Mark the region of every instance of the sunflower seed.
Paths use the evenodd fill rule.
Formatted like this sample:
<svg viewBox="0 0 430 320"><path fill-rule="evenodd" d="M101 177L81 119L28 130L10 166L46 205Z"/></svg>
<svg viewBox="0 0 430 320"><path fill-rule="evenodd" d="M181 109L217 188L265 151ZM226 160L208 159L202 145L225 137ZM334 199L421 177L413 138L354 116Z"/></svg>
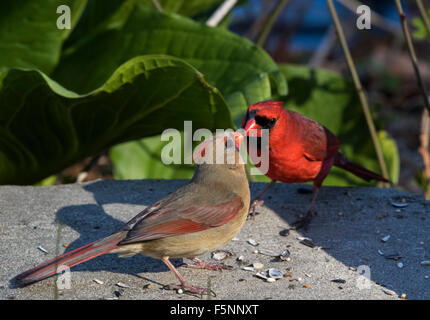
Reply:
<svg viewBox="0 0 430 320"><path fill-rule="evenodd" d="M285 229L281 231L280 230L279 235L280 235L285 237L289 235L290 231L289 229Z"/></svg>
<svg viewBox="0 0 430 320"><path fill-rule="evenodd" d="M404 266L405 265L401 262L398 262L397 264L398 268L403 268Z"/></svg>
<svg viewBox="0 0 430 320"><path fill-rule="evenodd" d="M422 267L423 266L430 266L430 260L425 260L420 263Z"/></svg>
<svg viewBox="0 0 430 320"><path fill-rule="evenodd" d="M259 252L261 254L274 257L278 257L280 255L272 251L263 249L260 249Z"/></svg>
<svg viewBox="0 0 430 320"><path fill-rule="evenodd" d="M388 235L386 236L382 238L381 237L381 241L385 243L386 242L390 239L390 235Z"/></svg>
<svg viewBox="0 0 430 320"><path fill-rule="evenodd" d="M268 274L270 278L279 279L283 278L284 275L277 269L275 268L271 268L268 270Z"/></svg>
<svg viewBox="0 0 430 320"><path fill-rule="evenodd" d="M121 282L119 282L115 284L118 285L116 286L123 288L130 288L130 286Z"/></svg>
<svg viewBox="0 0 430 320"><path fill-rule="evenodd" d="M265 280L269 279L263 274L265 273L259 272L255 274L255 276Z"/></svg>
<svg viewBox="0 0 430 320"><path fill-rule="evenodd" d="M256 263L252 263L254 264L252 265L254 269L258 270L263 269L264 265L263 264L259 262L254 262Z"/></svg>
<svg viewBox="0 0 430 320"><path fill-rule="evenodd" d="M45 253L48 253L48 251L41 246L39 246L36 248Z"/></svg>
<svg viewBox="0 0 430 320"><path fill-rule="evenodd" d="M258 243L252 239L248 239L247 242L249 244L253 246L257 246L260 244Z"/></svg>
<svg viewBox="0 0 430 320"><path fill-rule="evenodd" d="M384 288L382 289L385 294L395 296L393 295L397 295L395 291L388 289Z"/></svg>
<svg viewBox="0 0 430 320"><path fill-rule="evenodd" d="M267 278L266 281L271 283L276 281L276 279L272 278Z"/></svg>
<svg viewBox="0 0 430 320"><path fill-rule="evenodd" d="M301 241L299 242L311 248L314 248L315 246L312 240L310 239L304 239Z"/></svg>
<svg viewBox="0 0 430 320"><path fill-rule="evenodd" d="M383 255L384 255L384 252L382 250L378 249L378 254Z"/></svg>
<svg viewBox="0 0 430 320"><path fill-rule="evenodd" d="M244 260L244 256L242 255L240 256L235 260L239 261L243 261Z"/></svg>
<svg viewBox="0 0 430 320"><path fill-rule="evenodd" d="M93 281L99 284L104 284L104 282L100 280L95 278L94 280L93 278Z"/></svg>
<svg viewBox="0 0 430 320"><path fill-rule="evenodd" d="M401 258L401 255L397 253L393 253L385 255L385 258L388 259L397 260Z"/></svg>
<svg viewBox="0 0 430 320"><path fill-rule="evenodd" d="M212 253L212 259L219 261L224 260L227 258L232 256L233 254L231 252L223 250L217 250L213 252Z"/></svg>
<svg viewBox="0 0 430 320"><path fill-rule="evenodd" d="M249 271L255 272L254 271L256 270L252 267L246 266L248 267L242 267L242 270Z"/></svg>
<svg viewBox="0 0 430 320"><path fill-rule="evenodd" d="M343 279L338 278L340 279L335 279L331 280L331 282L338 283L346 284L345 283L347 282L345 281L347 280Z"/></svg>
<svg viewBox="0 0 430 320"><path fill-rule="evenodd" d="M183 292L183 290L182 289L178 289L177 292L177 294L182 294Z"/></svg>
<svg viewBox="0 0 430 320"><path fill-rule="evenodd" d="M287 249L283 251L279 256L280 259L284 261L290 261L287 259L290 259L290 253L288 249Z"/></svg>
<svg viewBox="0 0 430 320"><path fill-rule="evenodd" d="M391 205L398 208L403 208L408 206L408 203L402 202L391 202Z"/></svg>

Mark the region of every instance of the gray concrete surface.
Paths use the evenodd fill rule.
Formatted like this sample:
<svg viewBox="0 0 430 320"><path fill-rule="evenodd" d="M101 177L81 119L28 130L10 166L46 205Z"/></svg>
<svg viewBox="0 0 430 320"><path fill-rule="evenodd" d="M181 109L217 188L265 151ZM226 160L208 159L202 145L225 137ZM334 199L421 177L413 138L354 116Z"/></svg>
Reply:
<svg viewBox="0 0 430 320"><path fill-rule="evenodd" d="M264 198L266 202L255 219L247 221L237 238L223 248L235 254L224 263L234 266L232 270L220 272L179 268L184 277L193 284L206 287L209 281L218 299L398 299L404 293L407 299L430 299L430 267L419 264L424 260L430 260L430 204L421 197L394 189L322 187L317 204L318 215L314 218L308 230L291 231L287 237L279 235L280 231L290 227L299 212L306 212L312 195L297 190L311 186L278 184L270 189ZM57 247L61 252L73 249L107 235L114 231L148 205L184 184L186 181L104 181L48 187L0 186L0 299L136 299L200 299L193 296L162 290L163 285L177 282L175 277L161 261L139 255L129 258L120 258L115 255L104 255L72 268L70 288L59 290L56 297L54 277L23 288L17 288L13 278L19 273L54 256ZM242 270L235 259L241 255L250 263L261 262L267 268L276 268L285 273L289 272L291 276L269 283L254 276L252 272ZM259 248L280 252L288 248L292 260L279 262L274 258L253 252ZM366 286L356 269L363 265L369 268L371 282ZM317 247L311 248L302 244L299 237L310 237ZM264 187L263 183L252 183L251 189L253 196ZM406 201L407 207L397 208L392 205L393 201ZM253 247L245 241L250 238L258 242L259 247ZM402 257L397 261L385 257L396 253ZM129 288L118 288L117 282L128 284ZM386 288L395 291L396 295L389 295L384 292ZM385 244L380 239L387 235L391 236ZM333 279L344 279L346 283L334 283ZM38 246L45 248L49 253L39 251ZM211 261L211 255L207 254L203 258ZM94 283L95 278L101 280L103 284ZM150 283L151 289L143 289Z"/></svg>

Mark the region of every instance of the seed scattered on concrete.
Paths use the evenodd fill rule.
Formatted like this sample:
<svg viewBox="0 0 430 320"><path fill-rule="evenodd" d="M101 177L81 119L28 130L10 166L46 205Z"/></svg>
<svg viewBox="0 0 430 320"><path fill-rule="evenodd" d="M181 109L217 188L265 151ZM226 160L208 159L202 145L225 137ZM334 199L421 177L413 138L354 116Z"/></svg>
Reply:
<svg viewBox="0 0 430 320"><path fill-rule="evenodd" d="M349 270L351 271L355 271L357 270L353 267L349 267Z"/></svg>
<svg viewBox="0 0 430 320"><path fill-rule="evenodd" d="M289 229L285 229L281 231L280 230L279 235L280 235L285 237L289 235L290 234L290 230Z"/></svg>
<svg viewBox="0 0 430 320"><path fill-rule="evenodd" d="M255 272L254 271L256 270L252 267L246 266L247 267L242 267L242 270L249 271Z"/></svg>
<svg viewBox="0 0 430 320"><path fill-rule="evenodd" d="M95 279L92 280L98 284L102 284L100 285L104 284L104 282L100 280L95 278Z"/></svg>
<svg viewBox="0 0 430 320"><path fill-rule="evenodd" d="M261 249L257 251L260 252L258 253L265 255L273 257L278 257L279 255L279 254L269 250Z"/></svg>
<svg viewBox="0 0 430 320"><path fill-rule="evenodd" d="M399 208L403 208L408 206L408 203L404 202L391 202L391 205L394 207Z"/></svg>
<svg viewBox="0 0 430 320"><path fill-rule="evenodd" d="M182 294L183 292L183 290L182 289L178 289L177 292L177 294Z"/></svg>
<svg viewBox="0 0 430 320"><path fill-rule="evenodd" d="M398 268L403 268L404 266L405 265L401 262L398 262L397 265Z"/></svg>
<svg viewBox="0 0 430 320"><path fill-rule="evenodd" d="M382 219L388 217L387 213L384 213L379 216L378 215L378 219Z"/></svg>
<svg viewBox="0 0 430 320"><path fill-rule="evenodd" d="M130 288L130 286L121 282L117 282L119 283L116 283L116 286L123 288Z"/></svg>
<svg viewBox="0 0 430 320"><path fill-rule="evenodd" d="M304 284L303 287L305 288L309 288L309 285L308 284Z"/></svg>
<svg viewBox="0 0 430 320"><path fill-rule="evenodd" d="M255 274L255 276L265 280L269 279L268 278L264 273L260 272L259 272Z"/></svg>
<svg viewBox="0 0 430 320"><path fill-rule="evenodd" d="M49 252L41 246L39 246L36 248L43 252L47 254Z"/></svg>
<svg viewBox="0 0 430 320"><path fill-rule="evenodd" d="M388 235L386 236L382 238L381 237L381 241L385 243L386 242L390 239L390 235Z"/></svg>
<svg viewBox="0 0 430 320"><path fill-rule="evenodd" d="M270 278L279 279L283 278L284 276L278 269L274 268L270 268L269 270L268 268L268 274Z"/></svg>
<svg viewBox="0 0 430 320"><path fill-rule="evenodd" d="M63 244L63 247L68 248L70 246L67 244Z"/></svg>
<svg viewBox="0 0 430 320"><path fill-rule="evenodd" d="M397 295L395 291L388 289L384 288L382 289L385 294L390 295L392 296Z"/></svg>
<svg viewBox="0 0 430 320"><path fill-rule="evenodd" d="M423 277L425 278L424 279L428 280L429 278L429 276L427 275Z"/></svg>
<svg viewBox="0 0 430 320"><path fill-rule="evenodd" d="M266 281L269 282L275 282L276 280L276 279L269 277L271 278L267 278Z"/></svg>
<svg viewBox="0 0 430 320"><path fill-rule="evenodd" d="M258 254L260 252L258 250L254 250L253 252L254 254Z"/></svg>
<svg viewBox="0 0 430 320"><path fill-rule="evenodd" d="M254 262L256 263L252 263L254 264L252 265L255 270L260 270L264 268L264 265L263 264L259 262Z"/></svg>
<svg viewBox="0 0 430 320"><path fill-rule="evenodd" d="M312 278L311 277L313 276L311 275L312 274L304 273L306 277Z"/></svg>
<svg viewBox="0 0 430 320"><path fill-rule="evenodd" d="M378 254L383 256L384 254L384 252L382 250L378 249Z"/></svg>
<svg viewBox="0 0 430 320"><path fill-rule="evenodd" d="M235 237L231 240L234 241L240 241L240 239L236 237Z"/></svg>
<svg viewBox="0 0 430 320"><path fill-rule="evenodd" d="M312 240L310 239L304 238L306 239L301 240L300 243L307 246L311 248L314 248L315 246Z"/></svg>
<svg viewBox="0 0 430 320"><path fill-rule="evenodd" d="M406 299L406 294L404 293L399 297L402 299Z"/></svg>
<svg viewBox="0 0 430 320"><path fill-rule="evenodd" d="M233 253L230 252L225 250L217 250L212 252L212 259L219 261L221 261L227 259L229 257L233 256Z"/></svg>
<svg viewBox="0 0 430 320"><path fill-rule="evenodd" d="M338 283L340 283L345 284L346 282L346 280L344 279L337 278L339 279L335 279L331 280L331 282Z"/></svg>
<svg viewBox="0 0 430 320"><path fill-rule="evenodd" d="M430 260L425 260L420 262L421 266L430 266Z"/></svg>
<svg viewBox="0 0 430 320"><path fill-rule="evenodd" d="M143 288L146 289L151 289L151 285L150 284L146 284L146 286L145 284Z"/></svg>
<svg viewBox="0 0 430 320"><path fill-rule="evenodd" d="M257 246L260 244L255 241L256 240L250 239L249 239L248 238L247 243L253 246Z"/></svg>
<svg viewBox="0 0 430 320"><path fill-rule="evenodd" d="M283 260L284 261L288 261L292 260L290 258L290 251L287 249L285 250L279 255L279 259Z"/></svg>

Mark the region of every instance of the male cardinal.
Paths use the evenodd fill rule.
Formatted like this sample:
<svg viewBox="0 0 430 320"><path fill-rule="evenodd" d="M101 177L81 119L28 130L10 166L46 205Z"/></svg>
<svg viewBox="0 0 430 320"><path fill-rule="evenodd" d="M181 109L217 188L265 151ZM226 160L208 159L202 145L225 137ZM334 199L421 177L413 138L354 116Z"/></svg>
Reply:
<svg viewBox="0 0 430 320"><path fill-rule="evenodd" d="M172 290L181 288L185 291L196 294L208 293L207 289L188 284L168 259L180 257L190 259L196 263L187 265L190 267L217 270L226 269L226 265L205 262L195 257L228 243L240 230L246 220L249 208L250 196L249 186L244 167L243 160L238 161L240 157L238 151L243 135L234 132L231 136L217 135L199 145L194 153L199 160L206 153L213 152L217 160L216 164L202 163L198 165L193 177L189 183L162 199L149 206L128 222L118 231L104 238L63 254L22 273L16 277L18 284L25 285L41 280L61 271L106 253L117 253L121 256L131 256L138 253L161 259L170 269L180 281L180 285L169 285L164 288ZM225 161L227 156L232 154L235 161ZM225 148L218 148L220 144L224 144Z"/></svg>
<svg viewBox="0 0 430 320"><path fill-rule="evenodd" d="M333 165L342 168L367 181L374 179L385 182L390 182L383 177L349 160L339 152L340 144L338 138L325 127L313 120L300 114L283 108L283 103L279 101L264 101L249 106L248 110L242 122L242 126L245 130L247 137L253 137L257 139L253 152L250 152L253 144L248 144L248 151L252 162L260 169L261 163L256 163L261 155L261 129L269 129L269 165L266 175L272 180L256 198L251 205L251 215L253 215L257 205L263 203L257 200L277 181L289 183L297 183L313 181L314 189L311 205L306 215L301 219L294 223L298 229L305 226L310 222L314 210L314 206L318 191Z"/></svg>

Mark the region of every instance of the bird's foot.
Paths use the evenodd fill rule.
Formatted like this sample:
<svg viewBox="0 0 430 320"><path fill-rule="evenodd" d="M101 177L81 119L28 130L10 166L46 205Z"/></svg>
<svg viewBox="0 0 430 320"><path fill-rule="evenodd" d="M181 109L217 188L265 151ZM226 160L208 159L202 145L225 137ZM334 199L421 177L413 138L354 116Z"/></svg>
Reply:
<svg viewBox="0 0 430 320"><path fill-rule="evenodd" d="M226 270L230 270L234 267L226 265L222 263L211 263L203 261L199 259L196 258L192 260L196 263L192 264L188 264L188 263L181 264L189 268L204 269L218 271Z"/></svg>
<svg viewBox="0 0 430 320"><path fill-rule="evenodd" d="M248 219L254 220L256 213L256 208L264 204L264 201L262 200L255 200L251 203L248 215Z"/></svg>
<svg viewBox="0 0 430 320"><path fill-rule="evenodd" d="M310 223L312 219L313 211L308 211L306 215L303 217L293 222L293 226L294 226L296 230L303 228L306 232Z"/></svg>
<svg viewBox="0 0 430 320"><path fill-rule="evenodd" d="M175 285L172 284L164 286L163 289L168 290L177 290L181 289L184 293L188 293L195 294L202 296L204 294L211 295L215 297L217 295L213 291L208 289L196 286L193 286L186 283L181 283L183 284Z"/></svg>

